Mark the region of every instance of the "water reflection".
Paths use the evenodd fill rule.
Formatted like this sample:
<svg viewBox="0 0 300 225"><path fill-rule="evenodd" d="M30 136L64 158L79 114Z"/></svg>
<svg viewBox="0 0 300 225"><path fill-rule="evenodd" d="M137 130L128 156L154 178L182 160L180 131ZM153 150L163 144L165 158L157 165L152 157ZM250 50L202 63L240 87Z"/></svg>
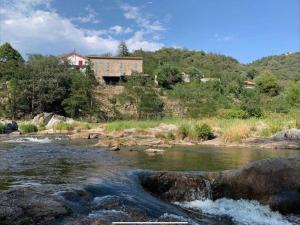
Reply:
<svg viewBox="0 0 300 225"><path fill-rule="evenodd" d="M127 165L143 169L160 170L185 171L193 171L197 170L208 171L213 171L231 169L239 167L248 163L248 162L266 158L277 157L286 157L300 155L300 152L296 150L276 150L266 149L262 150L260 149L238 148L222 148L198 146L198 147L192 146L194 147L174 147L166 150L166 152L162 154L158 154L150 155L141 150L131 151L122 151L114 153L122 159L127 161Z"/></svg>

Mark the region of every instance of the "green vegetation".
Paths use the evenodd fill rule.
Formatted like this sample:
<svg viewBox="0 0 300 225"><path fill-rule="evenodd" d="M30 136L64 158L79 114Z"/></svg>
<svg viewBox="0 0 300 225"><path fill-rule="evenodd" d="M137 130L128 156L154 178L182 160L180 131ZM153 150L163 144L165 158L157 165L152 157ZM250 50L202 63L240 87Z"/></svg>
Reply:
<svg viewBox="0 0 300 225"><path fill-rule="evenodd" d="M19 130L23 133L31 133L36 132L38 131L38 127L36 125L30 124L22 124L19 126Z"/></svg>
<svg viewBox="0 0 300 225"><path fill-rule="evenodd" d="M92 124L91 124L87 122L83 122L75 121L73 122L61 122L54 126L54 130L63 131L69 131L76 130L78 131L83 130L87 130L92 128Z"/></svg>
<svg viewBox="0 0 300 225"><path fill-rule="evenodd" d="M0 124L0 134L3 134L5 131L5 125L1 123Z"/></svg>
<svg viewBox="0 0 300 225"><path fill-rule="evenodd" d="M13 119L17 118L21 118L27 115L34 115L43 112L52 112L77 118L86 117L90 117L96 114L99 109L99 105L94 96L94 89L96 82L93 72L88 66L85 73L80 72L67 63L53 56L29 55L27 64L25 64L19 53L6 43L0 47L0 82L3 87L0 91L0 95L2 99L0 103L0 114Z"/></svg>
<svg viewBox="0 0 300 225"><path fill-rule="evenodd" d="M286 54L270 56L257 60L250 64L249 67L258 71L260 71L267 70L272 72L278 79L289 80L299 81L300 79L300 68L299 64L300 60L300 52L296 52L294 53Z"/></svg>
<svg viewBox="0 0 300 225"><path fill-rule="evenodd" d="M222 55L184 49L164 48L154 52L139 50L129 53L126 45L123 41L119 47L119 56L138 56L143 57L144 74L133 73L131 77L124 80L120 83L124 88L122 92L101 98L101 87L97 83L92 69L88 65L85 72L77 70L66 62L53 56L29 55L26 64L20 54L7 43L0 47L0 115L16 119L28 118L42 112L52 112L82 120L92 121L109 120L104 129L111 131L131 128L142 129L158 126L161 122L175 124L178 128L177 137L184 139L203 140L211 138L212 130L221 133L226 141L240 141L251 136L269 136L280 130L299 126L300 98L300 74L299 59L300 53L267 57L247 65L243 65L233 58ZM90 126L84 123L75 122L58 124L54 129L63 130L85 129ZM247 80L254 82L256 86L248 88L243 84ZM167 139L173 139L175 134L167 133L162 135ZM182 74L190 77L190 82L184 82ZM44 125L39 125L38 130L46 129ZM167 118L175 115L179 118Z"/></svg>

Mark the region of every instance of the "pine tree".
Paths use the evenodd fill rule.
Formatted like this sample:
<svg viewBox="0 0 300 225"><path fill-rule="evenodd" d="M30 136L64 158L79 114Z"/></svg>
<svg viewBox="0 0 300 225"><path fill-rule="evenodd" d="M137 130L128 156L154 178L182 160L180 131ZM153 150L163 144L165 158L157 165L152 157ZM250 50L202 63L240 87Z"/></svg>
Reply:
<svg viewBox="0 0 300 225"><path fill-rule="evenodd" d="M119 52L119 53L118 55L122 57L131 55L129 53L129 51L125 42L123 41L121 42L120 43L118 48Z"/></svg>
<svg viewBox="0 0 300 225"><path fill-rule="evenodd" d="M12 47L9 43L4 43L4 44L0 46L0 61L3 62L16 61L20 62L24 62L24 60L19 52Z"/></svg>

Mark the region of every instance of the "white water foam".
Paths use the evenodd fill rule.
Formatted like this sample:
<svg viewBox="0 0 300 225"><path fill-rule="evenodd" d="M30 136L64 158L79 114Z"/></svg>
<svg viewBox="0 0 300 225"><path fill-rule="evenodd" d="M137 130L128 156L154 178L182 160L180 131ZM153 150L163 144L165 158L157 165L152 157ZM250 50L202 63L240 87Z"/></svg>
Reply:
<svg viewBox="0 0 300 225"><path fill-rule="evenodd" d="M51 143L51 140L50 139L46 137L47 138L43 138L29 137L24 137L26 138L21 138L13 139L4 141L2 142L13 143L23 143L27 142L42 143Z"/></svg>
<svg viewBox="0 0 300 225"><path fill-rule="evenodd" d="M197 200L189 202L185 202L181 203L177 202L174 203L181 206L181 207L194 209L199 210L207 214L221 216L230 216L235 223L246 225L254 225L252 224L261 225L293 225L283 217L280 213L272 211L268 206L262 205L256 201L242 200L235 200L223 198L213 201L208 199L204 200Z"/></svg>

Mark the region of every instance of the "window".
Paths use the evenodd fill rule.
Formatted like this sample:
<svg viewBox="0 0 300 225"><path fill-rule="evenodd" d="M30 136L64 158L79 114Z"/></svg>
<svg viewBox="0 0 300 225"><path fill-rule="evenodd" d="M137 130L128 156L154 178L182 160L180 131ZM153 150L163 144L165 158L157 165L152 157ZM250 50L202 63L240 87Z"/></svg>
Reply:
<svg viewBox="0 0 300 225"><path fill-rule="evenodd" d="M79 60L79 66L82 66L83 64L83 60Z"/></svg>
<svg viewBox="0 0 300 225"><path fill-rule="evenodd" d="M110 63L108 61L106 64L106 72L109 72L110 68Z"/></svg>

